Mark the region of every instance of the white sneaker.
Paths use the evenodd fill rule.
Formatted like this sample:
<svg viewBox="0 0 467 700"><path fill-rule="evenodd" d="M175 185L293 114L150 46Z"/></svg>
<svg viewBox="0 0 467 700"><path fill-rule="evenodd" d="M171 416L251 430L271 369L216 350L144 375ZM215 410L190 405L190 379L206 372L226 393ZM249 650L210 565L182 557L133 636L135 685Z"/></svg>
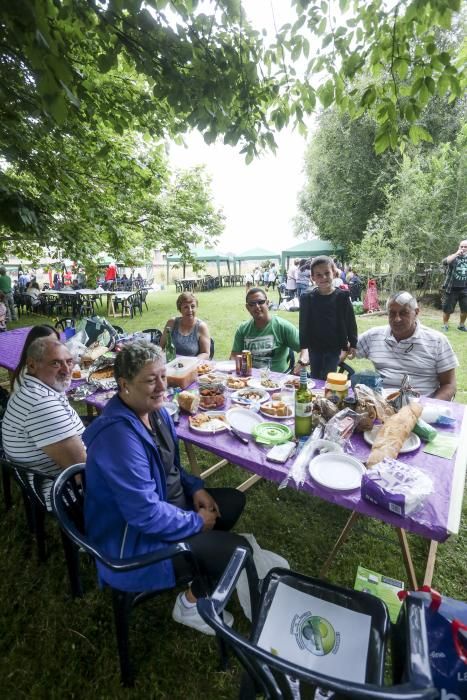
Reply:
<svg viewBox="0 0 467 700"><path fill-rule="evenodd" d="M211 636L215 636L215 631L202 619L197 610L196 605L188 607L184 604L182 598L184 594L180 593L177 597L172 613L172 616L175 621L179 623L195 629L200 632ZM233 624L234 619L232 614L227 611L224 611L223 616L225 622L230 628Z"/></svg>

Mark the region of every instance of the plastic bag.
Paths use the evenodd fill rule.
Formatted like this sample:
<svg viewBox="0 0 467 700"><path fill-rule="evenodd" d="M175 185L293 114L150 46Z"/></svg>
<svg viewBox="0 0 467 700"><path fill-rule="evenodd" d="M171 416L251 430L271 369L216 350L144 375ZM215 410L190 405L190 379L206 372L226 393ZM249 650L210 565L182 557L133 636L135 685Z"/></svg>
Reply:
<svg viewBox="0 0 467 700"><path fill-rule="evenodd" d="M412 401L419 398L420 394L418 393L411 387L409 375L404 375L402 380L400 389L393 394L391 394L387 397L388 403L394 407L398 411L404 406L408 405Z"/></svg>
<svg viewBox="0 0 467 700"><path fill-rule="evenodd" d="M322 426L318 426L313 432L303 445L300 450L297 456L292 464L286 477L280 484L278 488L281 489L287 487L291 478L293 479L297 487L298 487L304 484L307 474L307 468L315 450L314 442L322 437L323 430Z"/></svg>
<svg viewBox="0 0 467 700"><path fill-rule="evenodd" d="M348 444L357 424L359 423L360 417L356 412L349 408L345 408L337 413L334 417L330 419L325 428L324 434L324 438L340 445L344 447Z"/></svg>
<svg viewBox="0 0 467 700"><path fill-rule="evenodd" d="M264 579L270 570L275 567L280 567L290 569L290 566L287 560L281 556L271 551L262 549L253 534L247 533L242 533L241 536L245 538L249 543L253 552L253 558L257 571L259 580ZM252 621L250 595L248 581L245 570L243 570L239 577L236 588L239 600L245 615L251 622Z"/></svg>
<svg viewBox="0 0 467 700"><path fill-rule="evenodd" d="M356 430L360 432L371 430L376 419L382 422L388 417L395 413L395 409L387 403L377 391L364 384L358 384L354 386L354 392L357 402L356 412L361 416L357 426Z"/></svg>
<svg viewBox="0 0 467 700"><path fill-rule="evenodd" d="M421 590L416 592L407 592L404 596L404 605L410 607L410 599L422 599L425 609L425 619L427 632L430 666L434 686L441 692L441 700L465 700L467 696L467 603L444 596L424 585Z"/></svg>
<svg viewBox="0 0 467 700"><path fill-rule="evenodd" d="M416 512L423 504L426 497L433 492L433 483L430 477L419 469L394 459L386 458L381 462L375 464L371 469L366 471L362 478L361 491L362 498L378 506L404 517Z"/></svg>
<svg viewBox="0 0 467 700"><path fill-rule="evenodd" d="M380 374L374 370L367 370L353 373L350 378L352 389L358 384L362 384L368 386L376 391L381 392L383 384L383 380Z"/></svg>

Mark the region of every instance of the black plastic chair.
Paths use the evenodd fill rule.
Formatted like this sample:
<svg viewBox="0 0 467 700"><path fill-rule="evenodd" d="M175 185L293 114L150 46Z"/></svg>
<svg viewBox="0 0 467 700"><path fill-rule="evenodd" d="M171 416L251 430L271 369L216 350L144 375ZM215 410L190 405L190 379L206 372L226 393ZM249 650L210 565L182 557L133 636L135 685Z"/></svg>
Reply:
<svg viewBox="0 0 467 700"><path fill-rule="evenodd" d="M35 537L38 560L45 563L48 555L45 523L47 518L53 516L50 501L52 488L56 477L46 474L38 467L20 465L6 459L1 459L2 469L8 470L20 488L22 495L29 532ZM81 597L83 593L79 572L79 563L77 553L66 537L62 536L62 542L68 571L71 593L72 597Z"/></svg>
<svg viewBox="0 0 467 700"><path fill-rule="evenodd" d="M149 308L146 300L148 293L149 290L145 289L140 289L139 292L141 296L141 303L145 305L147 310L149 310Z"/></svg>
<svg viewBox="0 0 467 700"><path fill-rule="evenodd" d="M242 569L250 555L245 548L237 548L212 597L199 599L197 605L200 615L235 654L245 670L239 697L243 700L255 699L257 692L272 700L299 700L302 696L302 690L309 696L310 687L332 692L329 697L335 700L429 700L440 697L433 687L429 665L428 646L423 616L411 616L410 623L411 627L407 636L408 652L402 662L404 672L399 666L399 675L403 682L396 686L384 686L384 665L390 626L388 613L385 604L379 599L368 594L344 588L283 569L272 569L263 582L258 616L253 618L253 626L249 640L224 624L222 613L234 590ZM371 622L365 681L360 683L342 680L297 665L258 646L258 642L279 584L285 585L309 595L370 616ZM289 630L281 630L280 634L287 634Z"/></svg>
<svg viewBox="0 0 467 700"><path fill-rule="evenodd" d="M84 533L83 520L83 495L85 487L85 464L78 464L69 467L58 476L54 483L52 495L52 507L64 534L76 551L80 548L113 572L127 572L136 570L157 562L182 556L189 560L198 577L199 574L196 561L188 544L183 542L169 545L164 549L136 557L124 559L110 558L94 545ZM132 686L134 682L134 673L130 662L129 639L129 626L131 610L138 604L156 595L162 591L127 592L108 586L111 590L122 683L126 686ZM75 482L78 475L81 480L80 486ZM208 590L207 582L204 589Z"/></svg>
<svg viewBox="0 0 467 700"><path fill-rule="evenodd" d="M158 329L153 328L149 329L146 329L141 332L148 335L150 335L150 342L156 345L160 345L160 341L162 336L162 332Z"/></svg>

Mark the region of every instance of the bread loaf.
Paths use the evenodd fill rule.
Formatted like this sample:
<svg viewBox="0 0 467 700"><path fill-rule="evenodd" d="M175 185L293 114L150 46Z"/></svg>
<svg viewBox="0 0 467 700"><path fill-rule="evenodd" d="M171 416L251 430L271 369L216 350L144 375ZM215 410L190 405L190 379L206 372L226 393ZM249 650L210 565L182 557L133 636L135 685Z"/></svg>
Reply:
<svg viewBox="0 0 467 700"><path fill-rule="evenodd" d="M188 413L193 414L197 412L199 405L199 395L195 394L188 391L183 391L178 394L178 402L180 409Z"/></svg>
<svg viewBox="0 0 467 700"><path fill-rule="evenodd" d="M395 459L399 454L401 448L411 432L422 412L422 406L416 403L412 403L400 409L398 413L388 418L381 427L377 435L367 462L367 467L370 467L380 462L386 457Z"/></svg>

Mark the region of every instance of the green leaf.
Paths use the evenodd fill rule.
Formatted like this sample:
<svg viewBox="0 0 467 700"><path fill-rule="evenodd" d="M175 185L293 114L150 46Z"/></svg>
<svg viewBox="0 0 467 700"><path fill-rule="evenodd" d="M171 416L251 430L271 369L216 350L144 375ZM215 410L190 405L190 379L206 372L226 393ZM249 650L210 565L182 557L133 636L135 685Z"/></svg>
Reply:
<svg viewBox="0 0 467 700"><path fill-rule="evenodd" d="M396 58L394 62L394 70L397 74L400 79L403 80L405 79L408 73L408 64L406 60L401 58Z"/></svg>
<svg viewBox="0 0 467 700"><path fill-rule="evenodd" d="M436 86L434 79L430 76L425 77L425 84L429 92L433 95L435 94Z"/></svg>
<svg viewBox="0 0 467 700"><path fill-rule="evenodd" d="M375 143L375 150L376 154L380 154L387 150L390 144L389 136L386 130L384 132L380 133L376 136Z"/></svg>
<svg viewBox="0 0 467 700"><path fill-rule="evenodd" d="M328 80L324 85L319 87L317 91L318 98L325 109L331 105L334 99L334 85L332 81Z"/></svg>
<svg viewBox="0 0 467 700"><path fill-rule="evenodd" d="M422 141L432 142L433 140L429 132L423 127L419 125L412 125L409 129L409 137L414 145L418 145Z"/></svg>
<svg viewBox="0 0 467 700"><path fill-rule="evenodd" d="M424 84L424 79L422 78L418 78L413 84L411 90L411 94L414 96L418 93Z"/></svg>
<svg viewBox="0 0 467 700"><path fill-rule="evenodd" d="M447 74L443 73L440 77L438 81L438 91L440 96L445 96L450 88L451 81L450 80L450 76Z"/></svg>
<svg viewBox="0 0 467 700"><path fill-rule="evenodd" d="M450 10L446 8L446 10L438 15L438 22L440 26L444 29L449 30L451 29L452 18L452 14Z"/></svg>
<svg viewBox="0 0 467 700"><path fill-rule="evenodd" d="M447 52L441 52L439 55L439 59L445 66L449 65L451 59L450 58L450 54Z"/></svg>
<svg viewBox="0 0 467 700"><path fill-rule="evenodd" d="M295 35L300 28L302 27L306 20L306 16L304 13L294 24L291 31L292 35Z"/></svg>

